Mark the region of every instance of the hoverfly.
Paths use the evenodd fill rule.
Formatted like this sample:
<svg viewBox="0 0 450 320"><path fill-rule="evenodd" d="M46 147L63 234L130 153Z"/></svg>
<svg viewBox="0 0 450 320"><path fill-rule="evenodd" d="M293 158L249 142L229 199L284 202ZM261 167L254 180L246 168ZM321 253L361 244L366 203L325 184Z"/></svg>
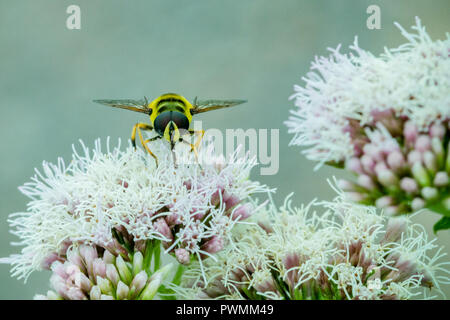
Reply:
<svg viewBox="0 0 450 320"><path fill-rule="evenodd" d="M120 108L142 113L149 115L151 124L143 123L137 123L133 126L131 137L132 144L136 149L136 133L138 134L141 143L145 149L155 160L158 167L158 159L150 149L147 144L150 142L163 138L169 142L175 163L175 156L173 150L176 142L181 142L189 145L197 158L197 149L204 134L204 130L198 131L190 130L189 128L193 115L213 110L235 106L246 102L246 100L237 100L233 99L227 100L200 100L194 99L192 105L187 99L180 95L172 93L168 93L160 96L149 103L147 99L139 100L126 99L118 100L94 100L94 102L113 107ZM200 136L194 145L183 139L180 130L187 132L192 135L199 134ZM151 138L144 140L141 130L148 131L153 130L158 134Z"/></svg>

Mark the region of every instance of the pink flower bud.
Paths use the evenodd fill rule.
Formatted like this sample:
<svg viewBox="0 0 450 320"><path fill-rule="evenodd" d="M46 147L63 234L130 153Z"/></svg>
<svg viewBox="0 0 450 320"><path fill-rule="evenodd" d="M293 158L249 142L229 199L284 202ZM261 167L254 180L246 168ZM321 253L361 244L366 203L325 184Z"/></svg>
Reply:
<svg viewBox="0 0 450 320"><path fill-rule="evenodd" d="M226 191L224 193L224 198L226 209L227 210L231 209L232 208L236 205L241 201L236 195L230 194Z"/></svg>
<svg viewBox="0 0 450 320"><path fill-rule="evenodd" d="M375 172L378 176L380 172L387 170L389 170L385 163L382 161L378 162L377 162L374 168L374 169Z"/></svg>
<svg viewBox="0 0 450 320"><path fill-rule="evenodd" d="M405 177L401 179L400 184L401 189L409 193L414 193L418 191L418 187L417 182L413 179L409 177Z"/></svg>
<svg viewBox="0 0 450 320"><path fill-rule="evenodd" d="M115 259L115 257L110 251L106 250L105 249L103 256L103 258L102 258L105 263L108 264L114 263Z"/></svg>
<svg viewBox="0 0 450 320"><path fill-rule="evenodd" d="M363 153L369 156L376 161L383 161L383 158L382 151L379 147L369 143L363 147Z"/></svg>
<svg viewBox="0 0 450 320"><path fill-rule="evenodd" d="M52 253L46 257L41 263L41 268L48 270L50 270L51 269L51 265L56 261L58 261L62 262L63 260L59 255L55 253Z"/></svg>
<svg viewBox="0 0 450 320"><path fill-rule="evenodd" d="M108 264L106 267L106 276L116 287L118 283L120 279L120 278L119 274L116 268L113 264Z"/></svg>
<svg viewBox="0 0 450 320"><path fill-rule="evenodd" d="M51 285L58 294L63 297L67 297L66 293L67 295L68 288L63 278L58 275L58 274L55 273L51 275L50 280Z"/></svg>
<svg viewBox="0 0 450 320"><path fill-rule="evenodd" d="M144 258L141 252L138 251L134 253L133 258L133 274L137 274L138 273L142 270L143 266L143 262Z"/></svg>
<svg viewBox="0 0 450 320"><path fill-rule="evenodd" d="M429 200L430 200L434 199L438 197L439 193L437 189L432 187L424 187L421 191L421 193L424 199Z"/></svg>
<svg viewBox="0 0 450 320"><path fill-rule="evenodd" d="M253 211L253 207L250 203L246 203L246 204L241 205L234 210L232 215L232 219L235 220L244 220L248 218L252 213Z"/></svg>
<svg viewBox="0 0 450 320"><path fill-rule="evenodd" d="M286 276L287 280L291 287L295 285L297 281L299 276L297 271L292 269L296 267L300 266L300 257L295 253L291 253L287 255L283 258L282 262L284 266L285 270L291 270L287 272Z"/></svg>
<svg viewBox="0 0 450 320"><path fill-rule="evenodd" d="M387 158L387 162L389 166L392 170L396 171L400 169L405 165L405 161L403 155L400 151L394 151L390 153L389 154Z"/></svg>
<svg viewBox="0 0 450 320"><path fill-rule="evenodd" d="M346 169L355 173L362 174L363 172L363 170L360 159L355 157L351 157L353 158L348 159L345 164Z"/></svg>
<svg viewBox="0 0 450 320"><path fill-rule="evenodd" d="M79 252L81 256L82 256L86 266L88 273L92 273L92 268L94 260L98 257L96 249L92 246L85 245L81 245L79 248Z"/></svg>
<svg viewBox="0 0 450 320"><path fill-rule="evenodd" d="M97 276L96 278L96 282L97 284L100 288L103 294L108 294L112 293L113 288L111 282L107 279Z"/></svg>
<svg viewBox="0 0 450 320"><path fill-rule="evenodd" d="M181 248L179 248L175 250L175 255L178 262L185 265L189 264L190 260L190 256L189 252L185 249Z"/></svg>
<svg viewBox="0 0 450 320"><path fill-rule="evenodd" d="M171 227L177 225L181 223L179 217L180 216L176 213L173 213L169 215L165 217L165 218L167 225Z"/></svg>
<svg viewBox="0 0 450 320"><path fill-rule="evenodd" d="M440 171L442 172L437 172L434 179L433 184L438 187L443 187L448 185L449 181L449 177L447 173L448 172Z"/></svg>
<svg viewBox="0 0 450 320"><path fill-rule="evenodd" d="M386 187L395 187L398 183L398 179L396 175L391 171L389 170L380 170L377 175L377 177L380 183Z"/></svg>
<svg viewBox="0 0 450 320"><path fill-rule="evenodd" d="M403 217L397 217L395 218L390 218L388 221L386 228L386 232L384 236L383 242L387 243L391 242L395 242L401 238L402 233L406 231L408 219Z"/></svg>
<svg viewBox="0 0 450 320"><path fill-rule="evenodd" d="M129 287L126 285L121 281L120 280L117 286L116 293L118 301L119 300L124 300L127 298L129 291Z"/></svg>
<svg viewBox="0 0 450 320"><path fill-rule="evenodd" d="M215 206L219 204L221 196L223 197L223 192L224 192L223 188L220 188L214 192L211 197L211 201L210 199L211 204Z"/></svg>
<svg viewBox="0 0 450 320"><path fill-rule="evenodd" d="M134 295L138 295L140 293L147 283L148 277L147 273L143 270L136 275L131 283L130 287Z"/></svg>
<svg viewBox="0 0 450 320"><path fill-rule="evenodd" d="M393 111L390 109L386 109L384 110L372 110L370 113L374 122L378 122L385 119L393 117Z"/></svg>
<svg viewBox="0 0 450 320"><path fill-rule="evenodd" d="M388 216L393 216L399 213L399 206L387 206L389 207L385 208L384 213Z"/></svg>
<svg viewBox="0 0 450 320"><path fill-rule="evenodd" d="M445 136L446 130L446 129L443 125L439 123L434 123L430 128L430 136L432 137L436 137L440 139L441 139Z"/></svg>
<svg viewBox="0 0 450 320"><path fill-rule="evenodd" d="M403 133L404 136L407 143L410 144L414 144L417 138L418 134L418 130L416 125L411 121L407 121L404 126Z"/></svg>
<svg viewBox="0 0 450 320"><path fill-rule="evenodd" d="M90 291L92 287L92 283L89 279L84 273L80 272L79 272L76 277L76 281L75 284L79 287L85 292L89 292Z"/></svg>
<svg viewBox="0 0 450 320"><path fill-rule="evenodd" d="M67 298L70 300L86 300L87 298L86 296L79 288L75 287L69 287L66 293Z"/></svg>
<svg viewBox="0 0 450 320"><path fill-rule="evenodd" d="M375 202L375 204L377 208L385 208L393 204L394 201L392 197L390 196L385 196L378 198Z"/></svg>
<svg viewBox="0 0 450 320"><path fill-rule="evenodd" d="M106 266L105 262L101 259L100 258L96 258L93 263L93 272L94 276L98 276L97 275L103 278L106 277Z"/></svg>
<svg viewBox="0 0 450 320"><path fill-rule="evenodd" d="M361 158L361 163L364 170L366 172L369 174L374 174L375 161L369 156L367 155L363 155Z"/></svg>
<svg viewBox="0 0 450 320"><path fill-rule="evenodd" d="M431 149L431 140L429 136L425 135L420 135L417 139L415 143L415 149L421 152L424 152Z"/></svg>
<svg viewBox="0 0 450 320"><path fill-rule="evenodd" d="M66 273L64 264L59 261L55 261L51 266L51 268L52 272L62 279L66 279L67 278L67 274Z"/></svg>
<svg viewBox="0 0 450 320"><path fill-rule="evenodd" d="M425 201L421 198L417 198L419 197L415 198L414 198L411 204L411 209L412 207L413 211L416 211L421 209L424 208L425 205Z"/></svg>
<svg viewBox="0 0 450 320"><path fill-rule="evenodd" d="M353 191L357 190L354 188L357 187L353 182L343 179L339 179L338 182L338 187L344 191Z"/></svg>
<svg viewBox="0 0 450 320"><path fill-rule="evenodd" d="M424 162L425 166L430 172L435 173L437 170L437 161L435 156L433 152L429 151L425 151L423 157Z"/></svg>
<svg viewBox="0 0 450 320"><path fill-rule="evenodd" d="M366 199L367 197L367 195L359 193L360 192L345 192L345 196L351 201L356 202L360 202Z"/></svg>
<svg viewBox="0 0 450 320"><path fill-rule="evenodd" d="M288 254L284 257L282 261L284 266L286 270L296 267L300 265L300 259L298 255L299 254L293 253L292 254Z"/></svg>
<svg viewBox="0 0 450 320"><path fill-rule="evenodd" d="M371 177L367 175L363 174L364 175L359 175L357 179L357 183L364 188L368 190L372 190L376 188L376 187Z"/></svg>
<svg viewBox="0 0 450 320"><path fill-rule="evenodd" d="M275 231L273 229L270 222L268 221L258 221L258 226L262 228L267 234L269 234Z"/></svg>
<svg viewBox="0 0 450 320"><path fill-rule="evenodd" d="M271 277L267 277L267 279L256 282L253 286L256 290L257 292L261 292L263 293L268 291L275 292L276 292L277 288L276 290L273 279Z"/></svg>
<svg viewBox="0 0 450 320"><path fill-rule="evenodd" d="M86 270L84 262L83 263L82 258L77 249L71 248L73 249L68 250L67 253L67 260L71 263L78 266L79 268L82 272L86 272Z"/></svg>
<svg viewBox="0 0 450 320"><path fill-rule="evenodd" d="M224 245L224 241L222 237L216 236L214 236L202 246L202 250L203 250L209 253L213 254L223 249Z"/></svg>
<svg viewBox="0 0 450 320"><path fill-rule="evenodd" d="M407 259L410 257L406 257L400 256L396 264L395 263L395 268L398 268L398 271L403 275L403 279L408 277L416 272L417 266L416 262L412 261L413 260Z"/></svg>
<svg viewBox="0 0 450 320"><path fill-rule="evenodd" d="M101 291L99 287L97 286L93 286L89 294L91 300L100 300L101 298Z"/></svg>
<svg viewBox="0 0 450 320"><path fill-rule="evenodd" d="M412 150L412 151L408 153L407 160L410 165L412 165L417 162L419 162L419 164L422 160L422 153L416 150Z"/></svg>
<svg viewBox="0 0 450 320"><path fill-rule="evenodd" d="M157 232L158 232L168 240L166 241L172 241L173 239L173 235L167 223L164 218L158 218L153 224L154 227Z"/></svg>

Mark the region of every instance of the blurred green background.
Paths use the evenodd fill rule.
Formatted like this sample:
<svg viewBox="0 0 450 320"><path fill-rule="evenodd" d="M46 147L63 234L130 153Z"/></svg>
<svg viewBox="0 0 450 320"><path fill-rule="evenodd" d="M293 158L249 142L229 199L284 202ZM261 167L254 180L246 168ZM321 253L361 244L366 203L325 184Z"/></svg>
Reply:
<svg viewBox="0 0 450 320"><path fill-rule="evenodd" d="M292 87L309 69L309 65L314 56L327 54L326 47L336 47L340 42L345 49L358 34L361 47L378 54L387 46L397 46L405 42L392 22L397 21L407 29L414 24L414 17L419 16L433 39L442 39L449 30L450 0L423 1L419 0L398 1L266 0L219 1L215 0L180 1L126 0L84 1L0 0L0 129L1 145L0 258L16 252L20 249L9 244L17 239L8 232L7 217L9 213L26 210L27 199L16 189L33 175L33 167L40 167L42 160L55 161L59 155L70 161L72 144L81 139L92 146L95 137L128 138L135 121L147 121L143 115L103 107L90 102L96 98L141 98L145 95L152 98L166 92L177 92L191 99L195 96L210 98L244 98L249 100L246 106L199 115L205 128L280 128L280 170L275 176L259 176L259 169L253 172L254 179L278 188L276 199L280 204L288 193L295 192L297 204L317 198L330 200L334 196L325 179L334 175L343 177L344 172L330 168L323 168L317 172L312 171L314 163L306 160L296 148L287 147L291 137L283 124L293 103L287 100L293 91ZM0 265L0 299L31 299L34 294L47 292L49 272L35 272L26 283L10 278L8 265ZM66 9L71 3L81 6L81 30L67 30L66 25ZM381 30L368 30L366 26L366 7L375 3L381 7ZM426 214L414 219L424 224L432 238L431 227L438 219L438 215ZM440 232L437 242L450 251L450 231ZM444 288L450 298L450 285Z"/></svg>

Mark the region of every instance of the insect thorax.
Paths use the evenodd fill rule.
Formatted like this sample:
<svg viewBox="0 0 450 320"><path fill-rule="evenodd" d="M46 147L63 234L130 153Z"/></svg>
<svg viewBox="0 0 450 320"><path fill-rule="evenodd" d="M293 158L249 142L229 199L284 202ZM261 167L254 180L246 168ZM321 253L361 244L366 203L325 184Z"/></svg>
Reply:
<svg viewBox="0 0 450 320"><path fill-rule="evenodd" d="M182 96L177 94L170 93L162 95L150 103L149 107L152 109L151 120L153 124L156 118L156 117L165 112L170 111L178 112L182 113L187 117L189 122L191 121L192 117L190 110L192 106L189 101Z"/></svg>

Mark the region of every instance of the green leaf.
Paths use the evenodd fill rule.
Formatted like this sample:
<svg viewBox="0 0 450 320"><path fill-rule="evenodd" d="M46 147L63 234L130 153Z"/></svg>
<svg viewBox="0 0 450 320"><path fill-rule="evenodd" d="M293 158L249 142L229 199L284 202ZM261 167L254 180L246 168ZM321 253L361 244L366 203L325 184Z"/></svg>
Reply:
<svg viewBox="0 0 450 320"><path fill-rule="evenodd" d="M436 213L438 213L444 216L449 217L450 217L450 210L448 210L445 206L442 201L437 201L435 202L426 206L429 210L430 210Z"/></svg>
<svg viewBox="0 0 450 320"><path fill-rule="evenodd" d="M437 231L442 230L450 229L450 217L443 216L433 227L433 230L436 235Z"/></svg>
<svg viewBox="0 0 450 320"><path fill-rule="evenodd" d="M163 300L176 300L176 298L175 291L174 291L171 289L166 288L164 285L161 285L159 288L158 292L160 293L159 297Z"/></svg>

